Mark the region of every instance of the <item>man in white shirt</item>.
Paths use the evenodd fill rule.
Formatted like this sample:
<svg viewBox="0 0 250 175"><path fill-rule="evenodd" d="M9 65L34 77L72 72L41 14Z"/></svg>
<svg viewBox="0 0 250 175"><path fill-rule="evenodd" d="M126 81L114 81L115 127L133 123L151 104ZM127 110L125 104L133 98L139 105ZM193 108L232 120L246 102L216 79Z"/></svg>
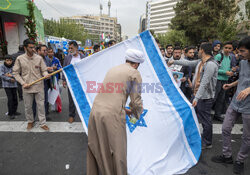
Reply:
<svg viewBox="0 0 250 175"><path fill-rule="evenodd" d="M70 64L74 64L78 62L85 57L85 56L78 52L78 45L76 41L70 41L69 44L69 54L66 58L65 56L63 67L64 67ZM68 89L69 106L69 117L68 122L73 124L76 113L76 110L73 99L72 98L70 91ZM62 78L63 82L63 87L66 88L67 84L66 85L66 80L64 74Z"/></svg>

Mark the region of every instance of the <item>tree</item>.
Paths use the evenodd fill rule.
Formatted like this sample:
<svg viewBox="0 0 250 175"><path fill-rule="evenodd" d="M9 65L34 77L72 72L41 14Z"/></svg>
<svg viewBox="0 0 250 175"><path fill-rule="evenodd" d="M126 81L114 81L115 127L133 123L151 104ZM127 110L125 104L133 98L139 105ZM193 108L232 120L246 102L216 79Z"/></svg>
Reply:
<svg viewBox="0 0 250 175"><path fill-rule="evenodd" d="M72 20L66 20L62 19L58 21L56 21L52 19L51 20L45 19L44 22L44 30L46 35L49 35L59 37L63 37L72 40L82 41L80 42L84 43L87 38L91 38L91 37L84 28L83 25L79 24Z"/></svg>
<svg viewBox="0 0 250 175"><path fill-rule="evenodd" d="M29 38L30 39L35 42L37 41L36 25L36 22L34 12L34 3L30 1L27 4L27 8L29 12L29 14L30 15L26 16L24 27L26 29L26 33Z"/></svg>
<svg viewBox="0 0 250 175"><path fill-rule="evenodd" d="M158 38L161 45L161 46L165 47L168 44L172 44L179 43L183 46L189 45L190 43L189 39L185 36L185 31L183 31L171 30L164 34L161 34L157 35L157 39Z"/></svg>
<svg viewBox="0 0 250 175"><path fill-rule="evenodd" d="M248 20L250 19L250 1L247 1L245 5L246 13Z"/></svg>
<svg viewBox="0 0 250 175"><path fill-rule="evenodd" d="M237 25L230 25L236 23L235 17L239 9L237 4L238 0L182 0L177 3L176 8L174 8L176 15L171 21L170 28L177 30L185 30L185 36L189 38L193 44L197 44L201 39L212 39L220 37L228 37L228 34L235 35L231 37L234 38L236 34L235 32ZM226 29L221 29L221 26L217 25L226 25Z"/></svg>
<svg viewBox="0 0 250 175"><path fill-rule="evenodd" d="M221 19L218 24L217 31L217 39L221 41L222 42L230 41L235 40L239 39L236 36L238 32L237 28L238 24L238 22L234 21L229 21Z"/></svg>

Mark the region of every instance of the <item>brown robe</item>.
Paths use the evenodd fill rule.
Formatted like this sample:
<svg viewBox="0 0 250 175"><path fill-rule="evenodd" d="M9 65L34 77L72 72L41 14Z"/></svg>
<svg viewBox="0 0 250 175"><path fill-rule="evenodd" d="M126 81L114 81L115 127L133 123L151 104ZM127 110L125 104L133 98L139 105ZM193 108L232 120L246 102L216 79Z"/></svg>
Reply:
<svg viewBox="0 0 250 175"><path fill-rule="evenodd" d="M108 175L127 175L127 153L126 130L126 125L125 110L124 110L128 96L130 96L131 101L129 106L132 107L132 111L136 111L136 116L138 117L142 111L141 93L136 89L141 87L136 84L132 84L135 91L127 91L127 89L131 89L132 82L141 83L142 81L139 71L131 67L129 63L125 63L109 70L104 80L103 84L104 88L100 90L96 97L90 114L88 126L88 142L87 165L87 175ZM121 89L117 88L123 84L124 85Z"/></svg>

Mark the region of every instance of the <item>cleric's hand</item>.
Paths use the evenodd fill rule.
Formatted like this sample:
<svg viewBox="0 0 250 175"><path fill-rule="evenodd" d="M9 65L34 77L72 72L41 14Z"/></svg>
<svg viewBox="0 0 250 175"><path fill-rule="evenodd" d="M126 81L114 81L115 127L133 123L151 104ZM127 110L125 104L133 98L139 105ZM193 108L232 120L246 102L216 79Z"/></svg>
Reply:
<svg viewBox="0 0 250 175"><path fill-rule="evenodd" d="M130 109L125 108L125 111L128 116L132 115L132 110Z"/></svg>

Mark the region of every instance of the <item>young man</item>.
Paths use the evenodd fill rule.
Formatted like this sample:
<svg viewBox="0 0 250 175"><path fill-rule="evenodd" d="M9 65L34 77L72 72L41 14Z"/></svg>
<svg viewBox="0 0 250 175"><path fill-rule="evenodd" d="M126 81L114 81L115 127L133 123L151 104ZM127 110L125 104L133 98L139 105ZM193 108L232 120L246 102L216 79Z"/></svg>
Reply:
<svg viewBox="0 0 250 175"><path fill-rule="evenodd" d="M2 80L2 86L4 89L6 93L8 101L7 105L8 107L8 115L10 119L14 119L16 115L21 114L17 112L18 103L17 96L17 83L13 75L12 74L13 62L13 58L9 55L7 55L3 58L5 59L4 63L0 68L0 76Z"/></svg>
<svg viewBox="0 0 250 175"><path fill-rule="evenodd" d="M59 59L54 56L54 52L52 48L50 47L49 47L47 52L48 52L49 63L49 67L50 67L54 70L51 72L58 70L62 68L61 64L60 63ZM57 82L59 79L59 74L56 74Z"/></svg>
<svg viewBox="0 0 250 175"><path fill-rule="evenodd" d="M37 49L36 47L37 54L43 58L44 62L47 67L47 71L50 73L54 70L52 69L54 68L50 67L50 61L48 57L47 56L48 52L47 51L47 46L45 45L38 45ZM51 85L50 84L50 79L45 79L44 82L44 100L45 112L46 120L49 121L52 119L49 117L48 118L49 113L49 109L48 96L48 89L49 89ZM35 118L36 114L36 103L34 102L33 110L34 116Z"/></svg>
<svg viewBox="0 0 250 175"><path fill-rule="evenodd" d="M160 48L161 53L164 59L166 60L166 57L165 48Z"/></svg>
<svg viewBox="0 0 250 175"><path fill-rule="evenodd" d="M244 170L244 160L248 157L248 153L250 149L250 83L249 85L250 79L250 37L246 37L240 41L238 48L239 48L239 56L241 57L239 77L238 81L234 82L230 84L226 84L222 87L226 90L235 86L237 86L236 92L226 113L222 128L222 136L223 144L222 155L213 157L212 160L217 163L225 163L232 164L233 162L232 154L231 137L231 132L235 122L238 117L242 117L243 124L243 128L242 143L235 162L234 165L234 170L233 168L234 173L239 174Z"/></svg>
<svg viewBox="0 0 250 175"><path fill-rule="evenodd" d="M23 43L25 50L25 54L18 57L17 58L15 64L13 68L13 73L16 80L21 84L23 88L24 98L25 112L26 118L28 121L27 129L30 130L34 125L34 119L32 111L32 107L34 99L35 99L37 105L38 111L38 116L41 128L47 131L49 130L48 126L46 124L45 112L44 107L44 83L45 82L41 81L31 86L29 84L43 77L49 78L50 76L48 75L47 68L42 57L38 55L34 54L35 43L32 40L26 39Z"/></svg>
<svg viewBox="0 0 250 175"><path fill-rule="evenodd" d="M125 58L126 63L112 68L108 71L104 79L103 85L105 86L110 83L118 83L123 85L123 89L120 93L117 87L113 93L99 92L95 98L89 119L88 128L88 142L87 165L87 175L97 175L101 174L112 175L127 175L127 157L126 128L126 121L125 112L129 115L133 114L138 120L143 110L141 96L140 92L136 90L142 82L140 73L137 69L140 64L144 62L143 53L137 50L131 49L127 49ZM125 107L128 96L130 96L130 110L126 109ZM133 87L128 86L128 82L133 83ZM136 91L130 90L130 88Z"/></svg>
<svg viewBox="0 0 250 175"><path fill-rule="evenodd" d="M224 83L225 84L227 84L229 77L232 77L234 74L232 70L231 69L231 60L230 53L232 52L233 48L232 42L225 42L223 48L223 53L220 53L213 58L219 63L218 79L217 77L217 80L215 97L214 110L215 110L214 119L218 120L219 121L223 121L223 119L221 116L221 114L224 108L225 104L225 98L226 92L223 88Z"/></svg>
<svg viewBox="0 0 250 175"><path fill-rule="evenodd" d="M216 41L213 41L212 48L213 46L213 56L215 56L220 53L221 47L222 47L222 43L218 40L214 40Z"/></svg>
<svg viewBox="0 0 250 175"><path fill-rule="evenodd" d="M52 48L50 46L48 49L48 57L50 61L50 65L49 66L53 68L53 71L56 71L62 68L62 67L60 63L59 59L54 56L54 52ZM59 85L59 83L60 73L56 73L58 74L52 76L50 79L51 88L53 89L54 88L58 88L59 92L59 97L60 95L61 88L60 90ZM52 104L51 109L52 110L53 110L57 112L61 112L61 105L60 101L56 102L54 103L56 104ZM58 98L57 100L59 100Z"/></svg>
<svg viewBox="0 0 250 175"><path fill-rule="evenodd" d="M182 91L188 99L189 100L191 101L192 93L192 86L190 86L192 81L193 76L192 74L194 69L192 68L194 67L188 66L184 66L184 74L185 78L181 86L181 89ZM185 59L190 61L194 60L194 53L195 55L194 47L192 46L190 46L185 49Z"/></svg>
<svg viewBox="0 0 250 175"><path fill-rule="evenodd" d="M76 63L82 60L85 56L79 53L78 49L78 45L76 41L70 41L69 44L69 53L67 57L65 57L63 67L67 66L67 65ZM70 92L68 88L69 107L69 117L68 121L69 123L73 123L76 115L76 109ZM67 85L66 83L66 79L64 75L62 77L63 82L63 86L65 89Z"/></svg>
<svg viewBox="0 0 250 175"><path fill-rule="evenodd" d="M180 60L181 58L182 51L181 47L178 46L174 48L172 57L168 60L170 61L175 60ZM180 72L183 66L182 65L174 64L169 67L172 71L176 71Z"/></svg>
<svg viewBox="0 0 250 175"><path fill-rule="evenodd" d="M166 47L166 58L169 59L172 57L173 53L173 46L170 44L169 43Z"/></svg>
<svg viewBox="0 0 250 175"><path fill-rule="evenodd" d="M193 107L196 107L196 111L198 118L201 123L203 127L202 144L202 149L212 148L212 126L211 111L214 100L215 92L215 88L217 80L218 70L218 63L213 59L212 54L212 44L208 43L203 43L200 47L198 55L201 59L192 61L184 60L186 59L170 61L169 64L178 64L186 66L192 66L192 67L196 66L195 74L193 80L194 98L192 103Z"/></svg>

